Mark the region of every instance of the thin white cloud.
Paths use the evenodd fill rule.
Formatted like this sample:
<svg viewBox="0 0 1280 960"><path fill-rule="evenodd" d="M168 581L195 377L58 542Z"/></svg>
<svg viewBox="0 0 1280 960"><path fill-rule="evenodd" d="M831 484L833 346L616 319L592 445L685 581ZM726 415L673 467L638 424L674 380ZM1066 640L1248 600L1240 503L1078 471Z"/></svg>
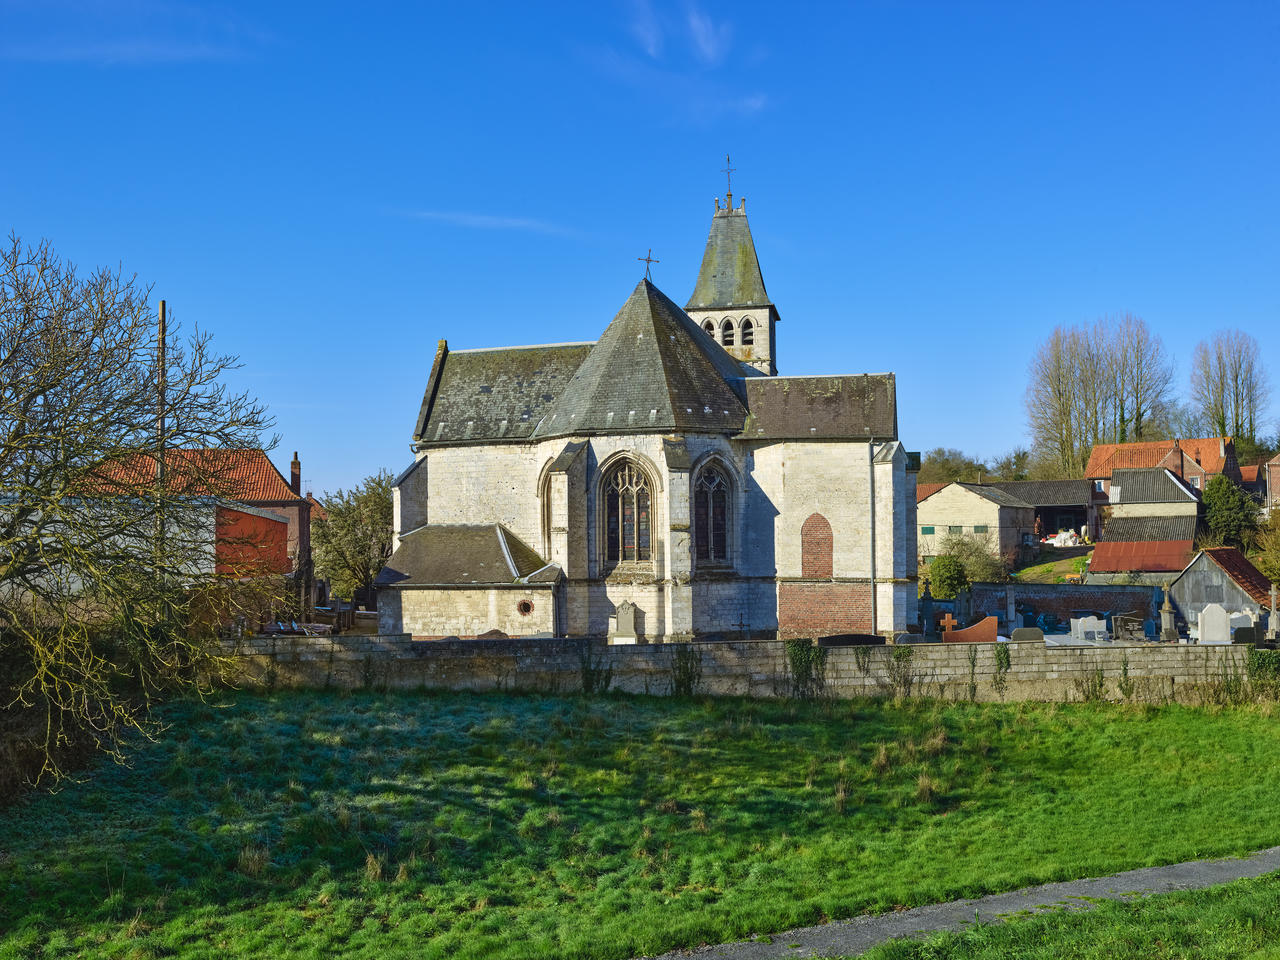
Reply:
<svg viewBox="0 0 1280 960"><path fill-rule="evenodd" d="M630 31L648 56L655 59L661 56L663 40L663 31L662 26L649 0L632 0L632 17L629 26Z"/></svg>
<svg viewBox="0 0 1280 960"><path fill-rule="evenodd" d="M696 54L703 63L710 65L720 64L727 55L731 44L732 26L728 23L715 24L711 17L692 5L688 10L687 23Z"/></svg>
<svg viewBox="0 0 1280 960"><path fill-rule="evenodd" d="M492 230L522 231L554 235L568 235L574 232L570 229L550 222L529 218L504 216L458 211L408 211L403 214L410 218L444 223L473 229Z"/></svg>
<svg viewBox="0 0 1280 960"><path fill-rule="evenodd" d="M171 0L124 0L109 4L75 0L46 0L33 4L4 3L6 24L0 39L0 60L55 63L144 64L234 60L253 53L271 41L268 34L217 4Z"/></svg>

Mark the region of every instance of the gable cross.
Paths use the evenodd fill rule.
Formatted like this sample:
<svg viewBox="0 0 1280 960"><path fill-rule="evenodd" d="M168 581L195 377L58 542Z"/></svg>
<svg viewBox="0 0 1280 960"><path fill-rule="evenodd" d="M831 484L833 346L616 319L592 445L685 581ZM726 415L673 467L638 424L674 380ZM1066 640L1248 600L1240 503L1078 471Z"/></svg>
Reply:
<svg viewBox="0 0 1280 960"><path fill-rule="evenodd" d="M646 278L651 280L650 269L652 264L661 261L651 257L652 250L650 247L646 256L646 257L636 259L639 261L646 262Z"/></svg>

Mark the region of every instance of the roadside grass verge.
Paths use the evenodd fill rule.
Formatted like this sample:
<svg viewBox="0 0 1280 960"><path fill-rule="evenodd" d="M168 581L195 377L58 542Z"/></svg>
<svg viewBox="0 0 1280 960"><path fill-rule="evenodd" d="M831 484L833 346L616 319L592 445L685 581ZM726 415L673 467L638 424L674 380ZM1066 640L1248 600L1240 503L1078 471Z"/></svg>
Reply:
<svg viewBox="0 0 1280 960"><path fill-rule="evenodd" d="M1155 960L1161 958L1217 958L1224 960L1278 960L1280 956L1280 876L1273 874L1262 878L1243 880L1200 891L1171 893L1129 901L1104 901L1088 912L1060 910L1012 919L1004 923L979 925L961 933L938 934L922 941L893 941L859 955L863 960L1002 960L1013 957L1023 960Z"/></svg>
<svg viewBox="0 0 1280 960"><path fill-rule="evenodd" d="M1228 710L1149 706L705 699L308 692L230 696L168 705L159 742L137 742L132 770L101 763L56 795L34 795L0 815L0 957L508 957L620 958L777 931L836 918L1207 856L1241 854L1277 843L1280 830L1271 812L1280 750L1270 704Z"/></svg>

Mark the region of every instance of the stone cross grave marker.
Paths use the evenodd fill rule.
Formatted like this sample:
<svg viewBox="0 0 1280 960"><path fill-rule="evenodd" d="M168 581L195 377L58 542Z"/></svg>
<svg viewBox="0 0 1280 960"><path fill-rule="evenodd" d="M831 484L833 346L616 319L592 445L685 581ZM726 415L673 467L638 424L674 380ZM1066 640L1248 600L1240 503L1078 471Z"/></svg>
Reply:
<svg viewBox="0 0 1280 960"><path fill-rule="evenodd" d="M1214 603L1210 603L1205 606L1200 613L1199 620L1199 644L1227 644L1231 643L1230 616L1222 605Z"/></svg>
<svg viewBox="0 0 1280 960"><path fill-rule="evenodd" d="M947 612L941 620L939 625L943 628L944 632L949 632L957 626L958 621L954 618L950 612Z"/></svg>

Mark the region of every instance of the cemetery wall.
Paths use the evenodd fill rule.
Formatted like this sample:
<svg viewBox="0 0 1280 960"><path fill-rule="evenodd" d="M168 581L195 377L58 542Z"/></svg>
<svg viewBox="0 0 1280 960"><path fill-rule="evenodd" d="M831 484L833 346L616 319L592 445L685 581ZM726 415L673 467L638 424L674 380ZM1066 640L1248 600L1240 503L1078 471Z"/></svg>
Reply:
<svg viewBox="0 0 1280 960"><path fill-rule="evenodd" d="M1158 619L1158 610L1163 598L1161 589L1148 585L1120 584L1095 584L977 583L972 586L973 612L979 616L997 616L1006 624L1022 625L1020 621L1013 619L1020 606L1030 608L1037 614L1054 614L1064 623L1079 611L1090 611L1124 613L1139 611L1144 618Z"/></svg>
<svg viewBox="0 0 1280 960"><path fill-rule="evenodd" d="M415 641L404 635L371 637L264 637L240 641L229 661L227 680L239 686L279 688L525 690L568 693L582 690L585 676L600 684L607 674L611 690L665 695L673 689L680 653L701 671L696 693L714 695L789 696L806 664L822 676L822 693L836 697L912 695L949 699L1070 701L1090 698L1202 703L1226 682L1243 677L1247 647L1164 644L1079 648L1047 647L1038 641L1003 644L944 644L796 649L781 641L740 641L607 647L602 642L550 639ZM1007 670L1002 669L996 650L1008 649Z"/></svg>

